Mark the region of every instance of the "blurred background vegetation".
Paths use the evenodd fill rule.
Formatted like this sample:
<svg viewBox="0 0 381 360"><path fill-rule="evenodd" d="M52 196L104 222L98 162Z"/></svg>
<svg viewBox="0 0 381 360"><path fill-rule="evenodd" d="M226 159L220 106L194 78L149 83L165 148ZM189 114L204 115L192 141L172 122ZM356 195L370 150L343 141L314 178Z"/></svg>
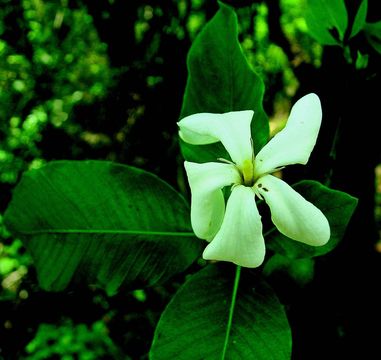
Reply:
<svg viewBox="0 0 381 360"><path fill-rule="evenodd" d="M175 187L186 193L182 163L177 144L177 125L187 75L186 56L193 39L218 8L217 2L202 0L158 0L135 1L111 0L0 0L0 359L146 359L154 328L163 308L183 279L175 279L167 286L144 290L125 291L111 298L95 288L74 289L64 294L45 293L38 288L32 262L19 240L11 237L3 226L1 214L10 200L11 192L24 170L41 167L47 161L61 159L105 159L141 167L157 174ZM264 80L266 88L264 106L271 119L272 129L282 126L297 95L324 88L318 74L324 66L325 55L342 59L331 67L325 78L333 75L342 62L348 65L348 59L337 50L327 51L308 35L304 14L306 0L252 1L234 1L240 20L240 41L249 62ZM309 171L309 175L325 182L330 172L325 161L322 168ZM305 284L303 263L301 269L294 271ZM323 154L329 152L322 143ZM363 55L375 50L364 49Z"/></svg>

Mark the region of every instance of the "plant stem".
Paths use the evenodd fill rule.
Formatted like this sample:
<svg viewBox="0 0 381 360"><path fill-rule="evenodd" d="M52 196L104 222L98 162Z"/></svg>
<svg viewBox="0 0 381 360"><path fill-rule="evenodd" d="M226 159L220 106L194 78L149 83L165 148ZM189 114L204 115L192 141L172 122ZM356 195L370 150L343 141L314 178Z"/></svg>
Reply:
<svg viewBox="0 0 381 360"><path fill-rule="evenodd" d="M231 301L228 320L225 337L224 346L223 348L221 360L224 360L226 355L228 345L230 336L234 312L239 283L241 271L241 266L237 265L236 270Z"/></svg>

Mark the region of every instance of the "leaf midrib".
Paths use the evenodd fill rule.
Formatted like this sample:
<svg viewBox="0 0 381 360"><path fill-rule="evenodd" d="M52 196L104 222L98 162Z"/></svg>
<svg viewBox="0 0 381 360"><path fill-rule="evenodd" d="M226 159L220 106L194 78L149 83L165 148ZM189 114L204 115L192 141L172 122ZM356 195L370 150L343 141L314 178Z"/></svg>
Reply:
<svg viewBox="0 0 381 360"><path fill-rule="evenodd" d="M44 229L42 230L18 231L19 234L24 235L28 235L53 234L105 234L138 235L168 236L196 237L193 232L176 232L154 231L128 230L120 229Z"/></svg>
<svg viewBox="0 0 381 360"><path fill-rule="evenodd" d="M221 360L225 360L226 359L226 355L229 344L230 337L232 329L233 322L233 318L236 302L241 271L241 266L237 265L236 267L236 271L234 281L232 293L231 303L230 303L228 319L223 347L221 356Z"/></svg>

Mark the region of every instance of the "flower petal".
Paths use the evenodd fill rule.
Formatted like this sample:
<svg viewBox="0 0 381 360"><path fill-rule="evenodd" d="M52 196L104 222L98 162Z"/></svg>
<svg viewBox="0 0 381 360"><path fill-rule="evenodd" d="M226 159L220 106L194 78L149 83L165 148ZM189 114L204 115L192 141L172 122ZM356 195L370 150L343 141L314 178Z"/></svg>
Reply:
<svg viewBox="0 0 381 360"><path fill-rule="evenodd" d="M254 169L256 177L273 172L276 168L292 164L306 164L312 151L315 146L321 123L322 113L319 97L315 94L311 93L303 97L295 103L292 109L288 120L286 126L267 143L260 151L257 155L255 161Z"/></svg>
<svg viewBox="0 0 381 360"><path fill-rule="evenodd" d="M255 185L257 190L263 197L270 208L272 220L279 231L290 238L303 243L313 246L320 246L326 244L330 237L330 227L327 219L323 213L316 206L309 202L282 180L271 175L266 175L259 179Z"/></svg>
<svg viewBox="0 0 381 360"><path fill-rule="evenodd" d="M189 162L184 162L192 195L191 204L191 219L192 227L197 237L209 240L213 238L220 228L222 223L225 211L225 202L221 188L241 181L240 175L237 169L234 165L221 163L205 163L201 164Z"/></svg>
<svg viewBox="0 0 381 360"><path fill-rule="evenodd" d="M255 201L255 195L251 188L240 185L234 187L228 201L225 216L221 228L213 240L205 249L202 257L207 260L214 260L229 261L241 266L253 268L261 265L264 259L265 253L265 248L264 239L262 233L262 225Z"/></svg>
<svg viewBox="0 0 381 360"><path fill-rule="evenodd" d="M182 119L178 124L180 130L179 135L185 142L196 145L209 144L221 141L234 162L239 166L243 166L245 160L252 160L253 154L250 125L254 112L251 110L245 110L243 111L237 111L220 114L206 113L200 113L188 116Z"/></svg>

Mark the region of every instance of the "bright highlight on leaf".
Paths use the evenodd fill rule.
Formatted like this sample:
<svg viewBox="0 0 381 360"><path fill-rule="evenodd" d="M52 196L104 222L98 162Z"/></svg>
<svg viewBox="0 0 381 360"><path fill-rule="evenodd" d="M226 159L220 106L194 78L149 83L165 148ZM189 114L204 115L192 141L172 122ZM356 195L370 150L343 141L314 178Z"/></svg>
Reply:
<svg viewBox="0 0 381 360"><path fill-rule="evenodd" d="M271 174L283 167L292 164L306 164L315 145L320 127L322 115L320 101L317 95L309 94L300 99L293 107L285 128L275 136L255 155L250 130L252 111L231 112L222 114L210 114L206 113L190 115L179 122L179 134L183 141L200 145L221 142L229 154L231 159L219 159L222 163L211 163L199 164L191 162L184 162L192 194L191 218L193 230L197 236L210 242L203 254L204 259L228 261L247 267L257 267L262 264L265 254L265 248L261 222L255 201L255 197L265 200L270 208L273 223L281 233L294 240L313 246L320 246L326 244L330 237L330 227L327 219L319 209L303 197L282 180ZM232 186L231 194L227 202L226 211L222 190L226 186Z"/></svg>

